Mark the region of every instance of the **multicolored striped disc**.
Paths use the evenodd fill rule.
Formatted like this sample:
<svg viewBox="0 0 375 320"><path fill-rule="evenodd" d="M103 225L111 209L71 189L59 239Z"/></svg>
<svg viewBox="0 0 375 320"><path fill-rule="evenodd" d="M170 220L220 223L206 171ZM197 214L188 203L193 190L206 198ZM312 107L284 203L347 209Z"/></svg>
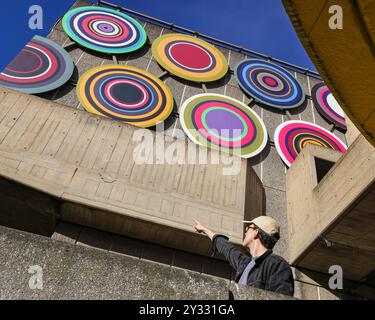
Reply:
<svg viewBox="0 0 375 320"><path fill-rule="evenodd" d="M209 82L217 80L223 77L228 72L228 64L226 59L220 51L212 45L198 38L182 34L167 34L156 39L152 45L152 53L157 62L165 69L176 76L189 80L199 82Z"/></svg>
<svg viewBox="0 0 375 320"><path fill-rule="evenodd" d="M73 73L74 67L71 57L63 48L52 41L46 38L39 36L34 36L32 39L0 74L0 86L6 87L23 92L33 94L45 92L55 89L59 87L69 80Z"/></svg>
<svg viewBox="0 0 375 320"><path fill-rule="evenodd" d="M88 6L83 6L71 10L66 13L63 18L62 23L63 28L70 38L85 47L96 51L114 54L120 54L134 51L140 48L145 44L147 37L145 30L136 20L125 14L108 8Z"/></svg>
<svg viewBox="0 0 375 320"><path fill-rule="evenodd" d="M312 98L315 106L318 111L328 122L333 124L338 127L346 130L346 124L345 115L342 109L328 88L324 83L317 83L312 89Z"/></svg>
<svg viewBox="0 0 375 320"><path fill-rule="evenodd" d="M343 142L327 130L317 125L302 121L295 121L288 121L281 124L276 128L274 136L275 145L280 156L287 166L290 167L299 153L306 144L310 143L329 148L345 153L347 148Z"/></svg>
<svg viewBox="0 0 375 320"><path fill-rule="evenodd" d="M130 123L136 126L143 127L148 127L153 126L167 118L173 110L174 101L171 93L164 83L151 74L135 67L125 66L115 64L96 67L86 72L79 80L77 86L77 95L81 103L86 110L90 112Z"/></svg>
<svg viewBox="0 0 375 320"><path fill-rule="evenodd" d="M248 107L239 101L219 94L207 94L195 95L184 102L180 111L180 121L183 129L190 139L194 142L215 149L246 158L252 157L260 153L266 145L268 137L266 128L259 116Z"/></svg>
<svg viewBox="0 0 375 320"><path fill-rule="evenodd" d="M259 102L271 107L279 109L290 109L299 107L305 100L305 94L300 84L288 71L273 63L267 61L256 59L248 59L237 63L234 74L241 88L249 95Z"/></svg>

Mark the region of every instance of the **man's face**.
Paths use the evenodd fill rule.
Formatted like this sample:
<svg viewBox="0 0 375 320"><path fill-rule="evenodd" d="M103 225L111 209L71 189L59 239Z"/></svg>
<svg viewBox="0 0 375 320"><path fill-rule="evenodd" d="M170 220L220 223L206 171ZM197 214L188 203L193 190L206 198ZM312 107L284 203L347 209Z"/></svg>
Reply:
<svg viewBox="0 0 375 320"><path fill-rule="evenodd" d="M252 242L254 241L257 236L259 232L257 228L254 224L248 224L247 226L246 224L243 241L243 246L245 247L249 247Z"/></svg>

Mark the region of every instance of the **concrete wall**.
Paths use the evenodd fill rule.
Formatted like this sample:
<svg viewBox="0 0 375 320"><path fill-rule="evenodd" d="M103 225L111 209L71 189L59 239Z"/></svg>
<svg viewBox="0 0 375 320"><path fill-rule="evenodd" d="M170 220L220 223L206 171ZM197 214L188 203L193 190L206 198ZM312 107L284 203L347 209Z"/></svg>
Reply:
<svg viewBox="0 0 375 320"><path fill-rule="evenodd" d="M343 268L345 278L360 282L371 286L371 279L375 264L374 225L375 192L373 192L375 181L375 148L361 135L351 146L344 157L338 152L314 145L310 145L304 149L287 175L289 234L291 241L290 249L292 261L299 265L324 273L332 265L337 264ZM319 183L316 178L315 158L323 159L335 164ZM331 245L326 245L322 239L330 240ZM299 200L304 198L304 204ZM302 210L306 215L301 215Z"/></svg>
<svg viewBox="0 0 375 320"><path fill-rule="evenodd" d="M69 107L37 97L9 90L3 88L0 92L0 176L45 193L51 198L59 201L59 206L55 208L47 202L33 201L32 191L29 198L13 193L4 185L1 191L3 202L9 209L12 204L16 207L13 211L26 216L33 203L37 203L47 211L37 210L41 216L50 216L52 226L55 218L129 236L196 253L209 254L208 245L204 243L205 237L194 232L193 217L219 232L228 234L236 244L242 241L242 219L261 214L262 187L259 178L245 159L236 158L234 163L239 171L237 175L224 175L229 155L216 152L208 153L206 149L180 139L169 139L161 142L166 150L182 150L179 163L158 163L154 160L149 163L137 162L137 155L143 152L134 137L139 128ZM149 134L147 146L152 151L144 150L144 157L148 159L157 152L164 134L142 129L141 134ZM193 150L200 155L206 153L209 159L219 158L219 162L206 164L189 162L187 149ZM20 217L5 211L0 217L0 223L10 226L24 228ZM50 227L43 234L51 232ZM25 207L21 213L20 205Z"/></svg>
<svg viewBox="0 0 375 320"><path fill-rule="evenodd" d="M2 258L0 262L0 299L127 299L131 300L154 299L193 300L229 300L229 288L233 291L234 299L258 300L260 299L271 300L291 299L289 297L258 289L232 285L227 280L200 274L182 269L144 261L127 256L110 253L96 249L73 245L36 235L0 227L0 253ZM43 289L30 289L29 282L33 274L28 272L31 266L40 266L43 271Z"/></svg>

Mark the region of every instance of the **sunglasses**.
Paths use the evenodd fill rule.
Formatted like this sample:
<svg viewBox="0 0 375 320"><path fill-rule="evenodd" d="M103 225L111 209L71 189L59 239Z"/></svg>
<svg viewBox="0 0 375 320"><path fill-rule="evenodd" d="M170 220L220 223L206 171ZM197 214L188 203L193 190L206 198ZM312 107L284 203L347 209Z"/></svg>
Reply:
<svg viewBox="0 0 375 320"><path fill-rule="evenodd" d="M246 225L244 229L245 234L249 229L257 230L258 228L254 225Z"/></svg>

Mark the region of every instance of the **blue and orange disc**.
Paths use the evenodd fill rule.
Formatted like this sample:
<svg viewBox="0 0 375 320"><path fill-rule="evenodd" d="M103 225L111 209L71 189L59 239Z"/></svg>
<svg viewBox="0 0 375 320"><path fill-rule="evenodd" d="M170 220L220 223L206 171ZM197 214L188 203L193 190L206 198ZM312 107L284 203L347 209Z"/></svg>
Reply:
<svg viewBox="0 0 375 320"><path fill-rule="evenodd" d="M82 105L87 111L129 123L136 126L143 127L151 127L164 120L170 115L173 109L174 103L172 94L163 82L153 75L147 72L134 67L119 65L115 64L101 66L91 69L81 76L77 85L77 95Z"/></svg>
<svg viewBox="0 0 375 320"><path fill-rule="evenodd" d="M288 71L273 63L267 61L256 59L248 59L238 63L235 69L235 76L241 88L249 95L259 102L271 107L279 109L292 109L301 106L305 100L305 94L300 84Z"/></svg>

